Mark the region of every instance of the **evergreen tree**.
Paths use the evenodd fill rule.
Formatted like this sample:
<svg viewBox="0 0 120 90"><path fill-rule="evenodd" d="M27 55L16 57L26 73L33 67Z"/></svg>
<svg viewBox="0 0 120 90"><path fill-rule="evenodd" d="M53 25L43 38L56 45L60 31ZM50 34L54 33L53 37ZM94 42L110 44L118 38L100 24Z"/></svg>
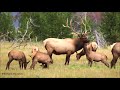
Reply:
<svg viewBox="0 0 120 90"><path fill-rule="evenodd" d="M108 44L112 44L112 43L120 41L120 12L106 12L105 14L104 12L104 17L101 24L101 30L103 33L105 38L108 43Z"/></svg>
<svg viewBox="0 0 120 90"><path fill-rule="evenodd" d="M15 33L15 29L13 23L12 16L10 12L1 12L0 17L0 39L4 39L3 38L6 40L10 40L9 41L14 39Z"/></svg>
<svg viewBox="0 0 120 90"><path fill-rule="evenodd" d="M43 40L50 37L59 38L65 38L73 36L70 33L72 32L68 29L63 27L63 26L61 25L66 23L66 19L71 17L71 13L69 12L23 12L21 13L20 22L20 29L23 33L26 27L26 24L27 20L31 18L32 20L32 24L30 24L29 26L29 30L27 31L31 31L33 32L31 36L31 37L35 39L37 36L38 40ZM34 26L36 25L40 27L38 27ZM35 25L33 25L34 22Z"/></svg>

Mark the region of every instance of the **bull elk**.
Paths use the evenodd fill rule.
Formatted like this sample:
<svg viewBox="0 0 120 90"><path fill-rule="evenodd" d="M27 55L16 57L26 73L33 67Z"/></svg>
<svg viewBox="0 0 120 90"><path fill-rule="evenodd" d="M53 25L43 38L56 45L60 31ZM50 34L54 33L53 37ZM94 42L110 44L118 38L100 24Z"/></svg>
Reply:
<svg viewBox="0 0 120 90"><path fill-rule="evenodd" d="M27 66L27 65L30 61L27 62L26 60L26 56L25 55L22 51L12 50L8 53L9 61L7 62L6 69L9 69L10 63L14 60L15 60L19 61L19 65L20 69L23 69L23 66L25 70Z"/></svg>
<svg viewBox="0 0 120 90"><path fill-rule="evenodd" d="M117 42L113 47L111 51L112 52L113 58L111 62L111 68L114 67L115 69L115 65L117 61L120 56L120 42Z"/></svg>
<svg viewBox="0 0 120 90"><path fill-rule="evenodd" d="M74 39L70 38L61 39L53 38L48 38L43 41L44 46L45 46L46 51L47 49L48 54L50 57L53 63L52 57L52 53L53 54L57 55L66 54L66 58L65 65L69 65L70 57L70 56L79 50L83 48L84 44L89 42L89 41L87 37L87 32L81 34L81 35L76 32L75 31L72 26L72 18L70 22L70 26L68 26L68 18L67 20L66 27L64 24L63 26L68 28L72 30L71 31L77 34L78 36L78 38L72 38Z"/></svg>

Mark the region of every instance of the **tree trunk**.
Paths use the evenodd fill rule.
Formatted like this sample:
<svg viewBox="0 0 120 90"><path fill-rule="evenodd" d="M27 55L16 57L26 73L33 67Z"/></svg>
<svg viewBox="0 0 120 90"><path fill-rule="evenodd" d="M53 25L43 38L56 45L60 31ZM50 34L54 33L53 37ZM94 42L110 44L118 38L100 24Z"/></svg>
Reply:
<svg viewBox="0 0 120 90"><path fill-rule="evenodd" d="M96 41L98 45L98 47L105 47L106 43L105 39L104 38L101 34L101 33L96 30L98 29L94 29L93 32L94 36L95 34Z"/></svg>

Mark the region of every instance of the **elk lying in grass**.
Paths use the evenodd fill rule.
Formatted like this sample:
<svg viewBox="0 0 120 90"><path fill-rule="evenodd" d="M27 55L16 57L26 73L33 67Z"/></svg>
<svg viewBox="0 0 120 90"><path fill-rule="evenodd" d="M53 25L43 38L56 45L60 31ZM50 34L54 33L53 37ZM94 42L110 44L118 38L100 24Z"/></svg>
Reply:
<svg viewBox="0 0 120 90"><path fill-rule="evenodd" d="M92 51L96 52L97 48L98 48L98 46L96 42L92 42L90 43L92 47ZM85 53L83 49L81 52L76 54L77 61L78 60L81 58L81 57L85 55Z"/></svg>
<svg viewBox="0 0 120 90"><path fill-rule="evenodd" d="M19 65L20 69L23 69L23 66L25 70L27 66L27 65L30 61L27 62L26 60L26 56L25 55L22 51L12 50L8 53L8 55L9 61L7 62L6 69L9 69L10 63L14 60L15 60L19 61Z"/></svg>
<svg viewBox="0 0 120 90"><path fill-rule="evenodd" d="M43 68L48 68L49 64L50 62L51 64L51 59L48 54L44 53L39 51L38 47L34 47L32 50L32 55L30 56L32 59L32 63L30 67L30 69L34 69L35 65L37 62L42 63Z"/></svg>
<svg viewBox="0 0 120 90"><path fill-rule="evenodd" d="M120 56L120 42L117 42L113 47L111 51L112 52L113 58L111 62L111 68L114 67L115 69L115 65L117 61Z"/></svg>
<svg viewBox="0 0 120 90"><path fill-rule="evenodd" d="M88 60L88 66L89 64L91 68L92 64L93 61L97 62L101 61L103 63L108 67L109 67L109 64L107 62L107 56L105 54L99 53L92 51L92 47L91 44L87 43L84 45L84 49L86 56L86 57Z"/></svg>
<svg viewBox="0 0 120 90"><path fill-rule="evenodd" d="M78 38L73 38L75 39L69 38L61 39L53 38L49 38L43 41L45 48L47 51L53 63L52 57L52 53L53 54L57 55L66 54L66 58L65 65L69 65L70 57L70 56L79 50L83 48L84 44L89 42L88 38L87 37L87 33L86 32L81 34L81 35L76 32L75 31L72 26L72 20L71 18L70 25L69 27L68 24L68 20L67 18L67 22L66 25L67 23L66 27L65 25L62 26L72 29L70 30L78 35Z"/></svg>

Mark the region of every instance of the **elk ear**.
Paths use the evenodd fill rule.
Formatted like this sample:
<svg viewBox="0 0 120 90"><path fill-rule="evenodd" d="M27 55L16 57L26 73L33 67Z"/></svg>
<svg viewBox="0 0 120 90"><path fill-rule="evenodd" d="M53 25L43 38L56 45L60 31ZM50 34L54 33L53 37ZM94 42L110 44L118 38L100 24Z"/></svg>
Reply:
<svg viewBox="0 0 120 90"><path fill-rule="evenodd" d="M36 47L36 51L38 51L38 47Z"/></svg>

